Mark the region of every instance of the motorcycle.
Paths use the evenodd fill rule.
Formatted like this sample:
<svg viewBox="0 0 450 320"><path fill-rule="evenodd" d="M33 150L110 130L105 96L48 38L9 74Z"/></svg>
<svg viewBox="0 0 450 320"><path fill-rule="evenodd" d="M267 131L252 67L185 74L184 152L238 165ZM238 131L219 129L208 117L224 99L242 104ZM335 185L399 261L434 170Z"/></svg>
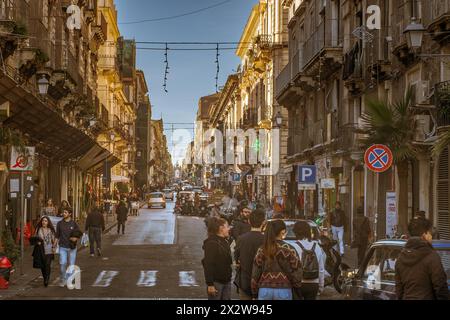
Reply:
<svg viewBox="0 0 450 320"><path fill-rule="evenodd" d="M202 200L200 202L199 211L198 209L199 214L201 217L205 217L209 214L209 210L207 202L208 201Z"/></svg>
<svg viewBox="0 0 450 320"><path fill-rule="evenodd" d="M338 242L324 235L320 236L319 243L324 252L326 256L325 267L326 274L325 279L325 286L329 286L333 285L338 293L342 293L342 288L344 280L343 272L351 268L343 262L340 255L338 251L333 248Z"/></svg>

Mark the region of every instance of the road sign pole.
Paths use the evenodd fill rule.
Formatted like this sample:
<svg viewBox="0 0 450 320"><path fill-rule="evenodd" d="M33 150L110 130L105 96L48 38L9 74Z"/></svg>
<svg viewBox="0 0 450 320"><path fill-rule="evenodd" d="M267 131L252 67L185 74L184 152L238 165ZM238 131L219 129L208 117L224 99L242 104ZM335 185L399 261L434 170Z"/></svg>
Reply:
<svg viewBox="0 0 450 320"><path fill-rule="evenodd" d="M24 227L25 225L24 220L26 217L24 213L25 206L24 205L24 173L25 172L21 171L21 175L20 196L20 208L21 212L20 233L20 244L21 258L20 271L21 275L23 275L24 257Z"/></svg>

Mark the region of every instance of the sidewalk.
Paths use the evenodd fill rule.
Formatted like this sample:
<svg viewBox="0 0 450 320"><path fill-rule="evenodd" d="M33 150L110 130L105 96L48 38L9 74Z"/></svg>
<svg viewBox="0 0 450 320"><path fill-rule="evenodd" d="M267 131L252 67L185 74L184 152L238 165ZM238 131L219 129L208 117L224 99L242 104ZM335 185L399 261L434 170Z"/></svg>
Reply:
<svg viewBox="0 0 450 320"><path fill-rule="evenodd" d="M33 247L25 248L23 266L23 275L20 274L20 261L17 262L15 268L15 272L11 274L9 289L4 290L0 290L0 300L17 295L21 292L28 290L29 284L41 276L41 271L38 269L33 269L33 259L32 257ZM108 233L111 229L117 226L116 216L111 214L105 217L105 230L104 234ZM84 221L77 222L84 233ZM77 251L82 251L86 247L79 247ZM55 259L53 267L57 264L59 260Z"/></svg>

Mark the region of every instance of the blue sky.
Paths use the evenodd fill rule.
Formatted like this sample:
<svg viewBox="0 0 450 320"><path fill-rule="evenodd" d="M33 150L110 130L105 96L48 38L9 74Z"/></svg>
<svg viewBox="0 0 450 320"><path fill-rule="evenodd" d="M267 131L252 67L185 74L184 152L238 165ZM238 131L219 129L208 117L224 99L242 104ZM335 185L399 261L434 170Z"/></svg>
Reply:
<svg viewBox="0 0 450 320"><path fill-rule="evenodd" d="M121 24L128 22L159 18L183 14L224 2L223 0L115 0L118 12L119 26L122 36L140 41L173 42L235 42L239 41L252 7L258 0L232 0L217 7L195 14L171 20L133 24ZM150 98L153 105L153 118L158 119L162 117L166 123L194 123L199 97L215 93L216 57L215 51L169 51L169 59L170 71L167 84L168 93L164 93L163 84L165 67L164 63L164 51L154 51L138 50L137 55L137 67L144 70L150 90ZM234 50L229 50L220 52L220 69L219 86L224 84L228 75L236 69L239 63ZM194 125L179 125L174 128L190 128ZM154 47L156 45L138 44L138 47ZM171 131L166 131L170 144L171 140Z"/></svg>

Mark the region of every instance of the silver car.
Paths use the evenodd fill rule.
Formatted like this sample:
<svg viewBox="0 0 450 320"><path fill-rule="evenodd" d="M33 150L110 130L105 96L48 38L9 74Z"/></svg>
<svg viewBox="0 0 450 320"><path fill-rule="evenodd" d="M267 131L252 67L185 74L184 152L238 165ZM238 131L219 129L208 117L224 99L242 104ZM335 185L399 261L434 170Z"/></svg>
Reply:
<svg viewBox="0 0 450 320"><path fill-rule="evenodd" d="M161 192L155 192L147 195L147 198L148 208L159 207L166 208L166 202L164 194Z"/></svg>
<svg viewBox="0 0 450 320"><path fill-rule="evenodd" d="M169 189L164 189L163 192L166 200L169 199L173 201L174 199L174 194L173 190Z"/></svg>

